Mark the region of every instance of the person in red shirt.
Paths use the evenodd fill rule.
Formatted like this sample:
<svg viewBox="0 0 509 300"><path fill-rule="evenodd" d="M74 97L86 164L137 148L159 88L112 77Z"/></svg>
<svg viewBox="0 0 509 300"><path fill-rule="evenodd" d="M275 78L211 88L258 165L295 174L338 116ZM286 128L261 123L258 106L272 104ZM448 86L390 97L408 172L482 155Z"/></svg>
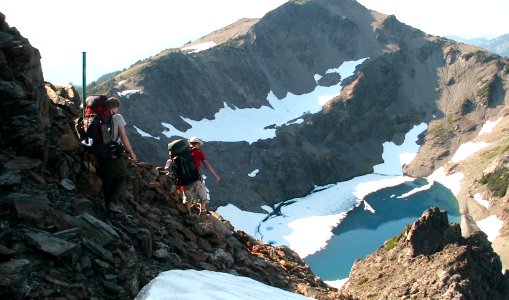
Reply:
<svg viewBox="0 0 509 300"><path fill-rule="evenodd" d="M200 175L200 179L194 182L189 184L184 187L184 201L185 201L187 210L190 212L192 203L192 199L193 200L199 201L201 206L201 211L206 211L206 206L208 202L208 198L205 184L203 180ZM198 171L200 172L201 162L205 167L215 178L218 183L221 179L215 171L211 164L206 159L204 151L200 148L203 144L202 140L196 137L191 137L189 140L193 161Z"/></svg>

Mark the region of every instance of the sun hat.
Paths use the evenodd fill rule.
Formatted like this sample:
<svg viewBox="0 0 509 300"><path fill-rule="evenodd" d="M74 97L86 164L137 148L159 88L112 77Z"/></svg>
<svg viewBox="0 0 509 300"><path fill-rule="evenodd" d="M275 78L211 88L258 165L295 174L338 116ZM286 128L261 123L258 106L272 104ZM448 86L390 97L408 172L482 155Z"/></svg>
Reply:
<svg viewBox="0 0 509 300"><path fill-rule="evenodd" d="M197 143L201 145L199 146L203 145L203 141L197 137L191 137L189 140L190 143Z"/></svg>

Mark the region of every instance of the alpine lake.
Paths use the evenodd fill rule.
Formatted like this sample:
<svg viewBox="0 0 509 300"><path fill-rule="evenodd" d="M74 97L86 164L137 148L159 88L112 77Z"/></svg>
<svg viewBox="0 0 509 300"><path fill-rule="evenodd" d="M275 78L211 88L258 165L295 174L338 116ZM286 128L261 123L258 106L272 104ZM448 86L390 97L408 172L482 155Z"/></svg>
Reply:
<svg viewBox="0 0 509 300"><path fill-rule="evenodd" d="M362 259L382 246L386 240L399 235L404 231L406 226L412 224L422 215L424 211L432 207L436 207L448 213L449 222L459 223L460 217L458 202L450 190L438 182L434 182L428 189L417 190L429 183L426 179L416 179L396 186L384 188L368 195L361 204L353 208L333 231L333 235L324 248L308 256L304 260L311 268L313 272L323 280L329 281L347 278L354 263L357 259ZM415 189L416 193L408 193Z"/></svg>

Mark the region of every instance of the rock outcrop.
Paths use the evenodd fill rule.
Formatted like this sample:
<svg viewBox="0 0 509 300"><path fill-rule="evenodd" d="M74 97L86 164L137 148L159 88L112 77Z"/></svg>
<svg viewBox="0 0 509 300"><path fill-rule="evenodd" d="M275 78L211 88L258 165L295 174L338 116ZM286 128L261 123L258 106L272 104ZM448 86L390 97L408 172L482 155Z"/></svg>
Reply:
<svg viewBox="0 0 509 300"><path fill-rule="evenodd" d="M2 131L2 145L7 144L12 146L14 150L23 155L43 160L47 155L47 138L46 134L49 129L49 104L44 86L42 71L40 67L40 52L31 46L26 38L22 37L16 28L9 27L5 21L5 16L0 13L0 87L0 124Z"/></svg>
<svg viewBox="0 0 509 300"><path fill-rule="evenodd" d="M501 264L499 256L495 254L485 234L481 232L477 232L466 238L462 237L460 227L456 224L448 223L446 212L441 212L436 207L425 212L420 219L410 226L398 237L388 240L384 246L374 253L369 255L365 259L356 261L351 271L349 279L341 291L349 295L353 299L505 299L509 298L509 272L501 273Z"/></svg>

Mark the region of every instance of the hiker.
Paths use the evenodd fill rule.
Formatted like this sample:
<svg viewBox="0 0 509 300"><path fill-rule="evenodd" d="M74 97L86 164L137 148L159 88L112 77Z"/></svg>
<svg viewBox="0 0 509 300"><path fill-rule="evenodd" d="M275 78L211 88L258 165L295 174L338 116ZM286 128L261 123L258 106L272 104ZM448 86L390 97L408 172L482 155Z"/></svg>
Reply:
<svg viewBox="0 0 509 300"><path fill-rule="evenodd" d="M191 212L192 201L195 200L200 202L201 212L205 212L208 200L206 187L200 172L201 162L205 167L215 178L218 183L221 179L206 158L204 151L200 148L203 144L202 140L196 137L191 137L188 141L193 163L198 175L192 182L183 185L183 197L188 212ZM174 158L172 157L167 162L165 168L168 169L172 163ZM169 144L169 148L170 146L172 143Z"/></svg>
<svg viewBox="0 0 509 300"><path fill-rule="evenodd" d="M200 201L201 211L206 211L206 205L208 201L206 187L203 180L202 175L198 180L193 183L189 184L184 187L184 200L186 203L186 207L189 213L190 212L193 199ZM203 144L202 140L196 137L192 137L188 140L191 146L191 154L195 165L198 172L200 171L201 161L205 167L215 178L218 183L221 179L217 174L212 166L208 161L205 156L204 151L200 148Z"/></svg>
<svg viewBox="0 0 509 300"><path fill-rule="evenodd" d="M113 206L120 200L123 198L125 180L127 175L127 167L124 158L124 149L126 150L133 161L136 162L137 158L133 150L125 131L125 127L126 123L122 115L118 113L120 106L120 101L114 97L110 97L106 102L106 106L111 110L112 126L112 143L109 147L113 147L113 154L109 157L99 157L99 173L103 182L103 190L106 209L113 211L117 210Z"/></svg>

